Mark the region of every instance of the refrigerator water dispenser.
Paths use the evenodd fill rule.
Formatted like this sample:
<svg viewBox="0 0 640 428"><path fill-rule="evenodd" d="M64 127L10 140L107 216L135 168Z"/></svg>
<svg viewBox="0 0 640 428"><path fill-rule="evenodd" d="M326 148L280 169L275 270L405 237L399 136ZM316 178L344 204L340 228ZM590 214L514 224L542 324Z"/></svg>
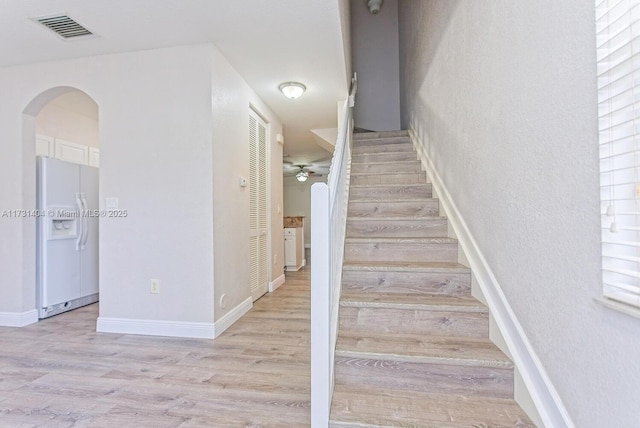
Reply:
<svg viewBox="0 0 640 428"><path fill-rule="evenodd" d="M47 218L49 224L48 231L48 239L52 240L59 239L73 239L78 237L78 228L77 224L78 216L78 211L73 207L51 207L48 211L51 214Z"/></svg>
<svg viewBox="0 0 640 428"><path fill-rule="evenodd" d="M77 238L76 227L76 219L75 218L71 219L52 219L51 222L50 235L50 239L54 239Z"/></svg>

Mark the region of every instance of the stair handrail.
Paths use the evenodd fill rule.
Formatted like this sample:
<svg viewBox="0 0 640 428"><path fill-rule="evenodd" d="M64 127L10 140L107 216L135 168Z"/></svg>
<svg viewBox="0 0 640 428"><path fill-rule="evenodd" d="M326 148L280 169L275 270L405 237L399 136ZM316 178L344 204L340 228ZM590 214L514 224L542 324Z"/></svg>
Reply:
<svg viewBox="0 0 640 428"><path fill-rule="evenodd" d="M348 98L343 103L339 117L338 134L330 167L327 183L316 183L311 186L311 241L313 245L311 255L311 407L311 428L328 428L331 402L333 390L335 349L338 327L338 311L342 271L350 174L351 154L351 143L353 127L353 110L357 88L357 77L354 73Z"/></svg>

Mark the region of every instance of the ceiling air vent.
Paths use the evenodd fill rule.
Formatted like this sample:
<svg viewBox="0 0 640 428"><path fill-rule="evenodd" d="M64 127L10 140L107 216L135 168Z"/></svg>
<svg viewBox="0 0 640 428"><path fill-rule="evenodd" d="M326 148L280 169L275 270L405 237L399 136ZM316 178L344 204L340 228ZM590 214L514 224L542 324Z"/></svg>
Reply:
<svg viewBox="0 0 640 428"><path fill-rule="evenodd" d="M51 30L64 39L69 39L94 35L93 33L65 14L59 14L59 15L36 18L35 20Z"/></svg>

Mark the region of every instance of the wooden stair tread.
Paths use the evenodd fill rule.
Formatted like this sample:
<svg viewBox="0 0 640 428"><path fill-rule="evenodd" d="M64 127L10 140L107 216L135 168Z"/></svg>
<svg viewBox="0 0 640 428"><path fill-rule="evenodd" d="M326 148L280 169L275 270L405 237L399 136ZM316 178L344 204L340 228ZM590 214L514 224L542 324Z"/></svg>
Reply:
<svg viewBox="0 0 640 428"><path fill-rule="evenodd" d="M402 221L431 220L447 220L447 217L442 217L435 213L423 212L425 213L409 213L402 215L385 215L384 213L380 214L375 213L373 214L348 214L348 221L364 221L368 220L379 221L383 220L390 221Z"/></svg>
<svg viewBox="0 0 640 428"><path fill-rule="evenodd" d="M405 238L383 237L346 237L345 240L347 242L358 243L358 242L363 243L373 242L386 243L432 243L436 244L440 243L447 244L454 244L458 241L454 238L443 237L427 238Z"/></svg>
<svg viewBox="0 0 640 428"><path fill-rule="evenodd" d="M363 132L354 132L353 136L355 140L371 138L375 135L379 137L374 138L402 136L408 136L409 134L408 130L404 129L405 130L386 130L380 131L366 130Z"/></svg>
<svg viewBox="0 0 640 428"><path fill-rule="evenodd" d="M421 173L426 174L426 170L422 166L421 162L417 160L409 160L402 162L395 161L377 162L372 162L352 164L350 171L351 175L358 174L392 174L401 171L404 173Z"/></svg>
<svg viewBox="0 0 640 428"><path fill-rule="evenodd" d="M365 144L371 141L393 141L406 142L410 141L408 133L404 134L397 133L393 134L389 134L383 131L385 133L368 133L367 135L363 134L353 134L361 138L354 138L353 140L354 145L361 144Z"/></svg>
<svg viewBox="0 0 640 428"><path fill-rule="evenodd" d="M393 159L398 156L400 156L403 158L410 158L411 161L418 160L416 151L387 151L385 152L373 152L353 153L351 161L353 165L353 163L359 163L363 162L368 163L371 161L362 159L372 155L375 155L371 157L378 160L374 161L379 163L386 162L402 162L402 160Z"/></svg>
<svg viewBox="0 0 640 428"><path fill-rule="evenodd" d="M361 156L369 154L382 154L405 153L409 153L418 154L413 150L390 150L386 151L373 151L369 152L365 151L354 153L352 153L352 160L353 162L353 157ZM380 146L386 146L384 147L394 148L392 147L396 144L380 144ZM359 146L359 148L364 148L369 146ZM372 146L370 147L374 147L376 146Z"/></svg>
<svg viewBox="0 0 640 428"><path fill-rule="evenodd" d="M393 162L414 161L419 160L416 151L407 151L405 152L389 152L367 153L353 153L351 159L352 165L356 164L374 162Z"/></svg>
<svg viewBox="0 0 640 428"><path fill-rule="evenodd" d="M402 391L370 386L358 386L335 384L330 420L330 427L339 428L358 427L455 428L535 428L535 426L514 400L510 399L421 392L417 391Z"/></svg>
<svg viewBox="0 0 640 428"><path fill-rule="evenodd" d="M421 261L412 263L404 261L392 262L382 262L362 261L360 262L344 262L342 272L342 290L347 291L359 291L371 293L378 293L382 292L412 294L470 295L471 291L471 269L456 262L431 262Z"/></svg>
<svg viewBox="0 0 640 428"><path fill-rule="evenodd" d="M414 199L430 199L432 196L432 185L428 183L400 184L357 184L351 183L350 186L349 201L373 199L399 200Z"/></svg>
<svg viewBox="0 0 640 428"><path fill-rule="evenodd" d="M431 197L426 198L424 197L408 196L407 198L401 199L395 199L391 200L384 198L380 197L376 198L356 199L350 198L349 203L361 203L365 202L378 203L383 203L396 204L400 202L438 202L439 204L439 199ZM362 188L367 186L361 185Z"/></svg>
<svg viewBox="0 0 640 428"><path fill-rule="evenodd" d="M366 237L371 238L375 237L404 238L414 238L441 237L447 235L447 218L439 216L386 216L379 215L375 217L348 217L347 222L346 237Z"/></svg>
<svg viewBox="0 0 640 428"><path fill-rule="evenodd" d="M447 220L447 217L435 215L426 216L424 215L408 215L404 216L378 216L374 218L369 217L355 216L348 216L348 221L364 222L379 221L411 221L418 220L422 221L439 220Z"/></svg>
<svg viewBox="0 0 640 428"><path fill-rule="evenodd" d="M339 333L336 349L336 357L363 358L369 358L383 360L390 360L436 364L448 364L483 367L513 368L513 363L487 338L429 336L413 333L395 333L391 335L384 332L366 331L368 332L346 330Z"/></svg>
<svg viewBox="0 0 640 428"><path fill-rule="evenodd" d="M373 132L353 138L352 166L340 305L339 326L335 357L335 388L333 396L330 426L335 428L360 427L498 428L535 426L512 398L514 383L514 364L489 338L489 309L471 295L471 269L458 263L458 241L447 236L447 218L440 215L440 207L407 132L385 132Z"/></svg>
<svg viewBox="0 0 640 428"><path fill-rule="evenodd" d="M488 308L472 296L458 295L454 296L430 294L418 295L414 294L394 293L375 293L355 291L343 291L341 295L340 306L347 307L365 307L392 308L397 309L424 310L448 312L464 312L487 313Z"/></svg>
<svg viewBox="0 0 640 428"><path fill-rule="evenodd" d="M408 175L425 174L425 172L423 171L400 171L396 172L351 172L350 175L353 176L367 176L374 175L378 176L389 175L393 176L402 175Z"/></svg>
<svg viewBox="0 0 640 428"><path fill-rule="evenodd" d="M398 199L393 199L393 200L382 198L364 198L360 199L356 198L349 198L349 203L367 202L382 203L386 203L395 204L401 202L415 202L436 201L439 199L435 198L430 198L432 197L427 198L423 197L407 196L406 198ZM363 185L362 185L359 187L368 187ZM387 184L382 186L388 186Z"/></svg>
<svg viewBox="0 0 640 428"><path fill-rule="evenodd" d="M359 150L373 149L374 151L382 147L385 148L391 148L395 147L398 148L402 147L402 152L406 149L415 151L414 147L408 137L394 137L390 138L386 138L365 140L361 140L352 145L352 149L352 154L355 154L353 150L357 150L361 153L367 153Z"/></svg>
<svg viewBox="0 0 640 428"><path fill-rule="evenodd" d="M349 187L354 188L369 188L390 187L398 188L409 187L431 187L431 183L418 183L416 184L368 184L352 185Z"/></svg>
<svg viewBox="0 0 640 428"><path fill-rule="evenodd" d="M366 164L373 166L386 165L393 164L397 164L399 168L403 168L408 164L418 165L422 165L420 161L421 160L416 159L415 160L407 161L389 161L369 162ZM360 153L358 154L354 154L354 156L361 155L363 155Z"/></svg>
<svg viewBox="0 0 640 428"><path fill-rule="evenodd" d="M382 131L360 132L354 133L353 136L354 141L366 140L375 139L385 138L404 137L410 136L407 130L399 130L397 131Z"/></svg>
<svg viewBox="0 0 640 428"><path fill-rule="evenodd" d="M418 272L443 272L466 273L470 272L470 268L455 262L432 262L427 261L423 262L345 262L343 266L343 270L347 270L354 271L358 270L371 271L395 271Z"/></svg>
<svg viewBox="0 0 640 428"><path fill-rule="evenodd" d="M394 143L410 143L411 141L408 135L371 135L370 138L363 138L353 139L353 146L362 145L377 144L381 143L385 144Z"/></svg>
<svg viewBox="0 0 640 428"><path fill-rule="evenodd" d="M398 136L396 137L391 137L375 138L355 140L353 141L352 148L358 148L375 147L385 145L407 145L413 148L413 144L408 136Z"/></svg>

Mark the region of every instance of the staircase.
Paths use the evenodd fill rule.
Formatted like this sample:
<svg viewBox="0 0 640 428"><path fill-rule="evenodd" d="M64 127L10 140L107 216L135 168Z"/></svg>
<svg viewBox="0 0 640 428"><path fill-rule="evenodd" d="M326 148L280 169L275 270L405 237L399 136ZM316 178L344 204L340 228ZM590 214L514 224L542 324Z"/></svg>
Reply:
<svg viewBox="0 0 640 428"><path fill-rule="evenodd" d="M489 339L489 310L471 295L471 274L468 268L458 264L458 243L447 235L447 219L439 215L438 200L432 198L431 189L406 131L355 134L352 152L351 180L338 339L336 351L335 382L330 427L535 427L513 399L513 364Z"/></svg>

